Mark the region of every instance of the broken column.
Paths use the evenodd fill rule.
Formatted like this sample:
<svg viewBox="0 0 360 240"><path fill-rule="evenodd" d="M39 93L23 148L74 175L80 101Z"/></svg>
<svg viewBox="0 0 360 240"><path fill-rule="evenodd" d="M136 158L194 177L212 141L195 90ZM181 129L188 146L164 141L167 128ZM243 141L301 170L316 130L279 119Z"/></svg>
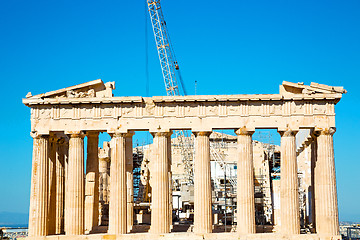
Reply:
<svg viewBox="0 0 360 240"><path fill-rule="evenodd" d="M109 178L110 170L109 172L110 158L110 143L108 142L104 142L103 144L103 148L99 150L99 173L100 177L99 182L99 192L100 190L99 202L100 208L99 225L108 225L109 217L109 183Z"/></svg>

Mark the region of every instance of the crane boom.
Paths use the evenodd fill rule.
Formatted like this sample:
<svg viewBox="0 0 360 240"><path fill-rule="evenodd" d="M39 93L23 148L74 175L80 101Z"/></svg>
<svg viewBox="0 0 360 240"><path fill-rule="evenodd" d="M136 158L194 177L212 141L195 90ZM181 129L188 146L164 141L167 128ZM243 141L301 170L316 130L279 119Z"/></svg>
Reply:
<svg viewBox="0 0 360 240"><path fill-rule="evenodd" d="M180 96L179 86L177 82L175 70L179 69L175 56L175 54L172 48L166 25L160 4L160 0L147 0L148 8L152 25L158 54L166 90L168 96ZM185 90L184 93L186 95Z"/></svg>

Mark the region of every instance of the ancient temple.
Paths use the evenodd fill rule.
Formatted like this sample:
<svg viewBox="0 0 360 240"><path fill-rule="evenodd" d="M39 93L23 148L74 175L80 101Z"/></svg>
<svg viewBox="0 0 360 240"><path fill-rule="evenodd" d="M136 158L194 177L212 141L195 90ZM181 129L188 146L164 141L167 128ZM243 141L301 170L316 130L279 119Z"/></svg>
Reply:
<svg viewBox="0 0 360 240"><path fill-rule="evenodd" d="M176 96L135 97L114 97L112 91L115 87L115 82L103 83L100 79L66 88L37 95L28 94L22 103L31 108L31 135L33 139L33 155L29 223L29 239L168 239L176 237L178 239L244 239L248 238L277 239L340 239L339 228L333 140L335 129L335 106L346 91L341 87L334 87L313 83L309 86L299 83L282 82L279 94L232 95ZM256 233L255 214L252 135L256 129L277 129L281 137L280 222L280 231L273 233ZM209 137L214 129L233 129L237 136L237 232L229 233L213 233L213 218L211 196L210 142ZM192 233L171 233L171 190L170 186L171 174L171 135L174 130L191 130L196 139L194 163L194 227ZM153 137L153 146L150 158L153 163L151 174L153 185L151 201L151 223L150 232L141 234L129 233L133 220L133 206L131 190L133 152L132 145L133 131L149 131ZM312 175L314 184L315 234L300 234L297 152L296 145L296 134L303 129L308 129L311 134L314 168ZM111 156L105 156L101 161L111 157L110 168L110 197L101 195L99 184L100 174L98 149L100 132L107 132L111 137ZM93 235L93 230L99 223L99 200L109 202L109 225L107 233ZM86 160L84 138L87 138L86 151Z"/></svg>

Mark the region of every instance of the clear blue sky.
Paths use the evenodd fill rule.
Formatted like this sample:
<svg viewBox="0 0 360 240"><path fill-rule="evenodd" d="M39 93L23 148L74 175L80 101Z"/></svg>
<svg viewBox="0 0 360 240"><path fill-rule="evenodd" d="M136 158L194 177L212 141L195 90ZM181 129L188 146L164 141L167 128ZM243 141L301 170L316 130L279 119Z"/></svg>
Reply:
<svg viewBox="0 0 360 240"><path fill-rule="evenodd" d="M163 9L169 30L189 93L194 94L194 80L198 81L197 94L206 94L278 93L278 86L284 80L309 84L313 82L345 87L348 92L336 107L337 117L337 131L335 135L335 149L340 219L360 221L360 176L359 146L360 123L360 112L358 108L360 81L360 1L355 0L339 1L311 0L295 1L241 1L186 0L178 1L163 0ZM2 93L0 152L1 166L0 182L1 186L0 211L27 212L29 203L32 145L30 134L30 110L20 102L30 90L34 95L100 78L106 81L116 81L115 96L145 95L145 17L144 0L131 1L55 0L12 0L0 2L0 70ZM148 25L150 84L150 95L165 95L164 87L151 30Z"/></svg>

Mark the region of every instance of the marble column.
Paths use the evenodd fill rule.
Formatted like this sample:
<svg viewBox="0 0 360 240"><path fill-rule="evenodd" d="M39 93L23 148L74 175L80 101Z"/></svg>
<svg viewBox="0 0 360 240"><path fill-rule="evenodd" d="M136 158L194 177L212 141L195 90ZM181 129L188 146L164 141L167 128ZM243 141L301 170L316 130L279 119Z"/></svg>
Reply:
<svg viewBox="0 0 360 240"><path fill-rule="evenodd" d="M237 231L241 234L251 234L256 232L255 217L255 210L254 187L254 177L253 156L252 135L255 131L249 131L245 128L241 128L236 131L238 137L237 142L238 145L237 150L237 213Z"/></svg>
<svg viewBox="0 0 360 240"><path fill-rule="evenodd" d="M151 161L152 166L151 170L152 184L151 207L151 233L170 233L169 210L169 159L168 142L172 132L157 132L152 134L154 138L153 141Z"/></svg>
<svg viewBox="0 0 360 240"><path fill-rule="evenodd" d="M281 166L280 192L281 232L284 234L300 234L299 202L298 189L297 161L296 156L296 147L295 136L298 131L287 130L285 131L278 131L281 135Z"/></svg>
<svg viewBox="0 0 360 240"><path fill-rule="evenodd" d="M84 139L85 135L81 132L70 132L68 164L67 176L66 197L66 207L67 211L65 231L66 235L80 235L84 234L84 170Z"/></svg>
<svg viewBox="0 0 360 240"><path fill-rule="evenodd" d="M69 137L67 136L65 137L64 148L64 157L65 175L64 194L64 230L65 234L67 231L66 227L68 226L67 221L68 217L68 209L67 205L69 201L67 199L69 195L66 192L68 184L68 172L69 148Z"/></svg>
<svg viewBox="0 0 360 240"><path fill-rule="evenodd" d="M167 143L168 151L168 169L169 187L169 216L170 230L174 229L173 228L172 215L173 206L172 191L173 186L172 181L172 169L171 171L172 159L171 142L171 134L170 136L169 134Z"/></svg>
<svg viewBox="0 0 360 240"><path fill-rule="evenodd" d="M48 140L48 136L42 136L35 133L32 134L33 140L32 172L31 179L31 190L30 201L29 218L29 222L28 231L29 237L33 237L46 236L48 231L47 225L48 205L48 147L49 143Z"/></svg>
<svg viewBox="0 0 360 240"><path fill-rule="evenodd" d="M133 183L133 153L132 138L134 134L133 132L127 134L125 139L126 157L126 175L127 195L127 232L129 232L132 230L134 219L134 210Z"/></svg>
<svg viewBox="0 0 360 240"><path fill-rule="evenodd" d="M99 139L98 141L99 132L88 131L87 134L87 151L86 172L85 195L85 232L90 233L94 227L98 225L99 209L99 168L98 147Z"/></svg>
<svg viewBox="0 0 360 240"><path fill-rule="evenodd" d="M333 140L333 135L335 132L335 128L325 129L325 130L316 132L317 136L317 157L314 170L315 174L314 178L315 184L315 199L316 231L318 234L339 235L338 205L337 200L336 178L335 171Z"/></svg>
<svg viewBox="0 0 360 240"><path fill-rule="evenodd" d="M110 191L109 224L109 234L123 234L127 233L127 203L126 180L126 133L115 133L112 135L111 146L111 152L110 175Z"/></svg>
<svg viewBox="0 0 360 240"><path fill-rule="evenodd" d="M196 143L194 165L194 232L199 234L208 233L212 233L212 205L211 182L210 157L210 146L209 137L212 132L205 131L200 132L194 132L196 139Z"/></svg>
<svg viewBox="0 0 360 240"><path fill-rule="evenodd" d="M64 197L65 191L64 193L65 181L65 155L67 150L66 149L65 139L63 138L59 140L58 141L56 153L56 205L55 230L55 234L60 234L64 233Z"/></svg>
<svg viewBox="0 0 360 240"><path fill-rule="evenodd" d="M49 200L48 209L48 235L54 235L56 230L55 231L56 225L56 202L57 194L56 189L57 191L56 180L57 177L56 172L56 167L57 147L57 143L58 139L56 135L50 134L49 143L49 197L48 202Z"/></svg>

